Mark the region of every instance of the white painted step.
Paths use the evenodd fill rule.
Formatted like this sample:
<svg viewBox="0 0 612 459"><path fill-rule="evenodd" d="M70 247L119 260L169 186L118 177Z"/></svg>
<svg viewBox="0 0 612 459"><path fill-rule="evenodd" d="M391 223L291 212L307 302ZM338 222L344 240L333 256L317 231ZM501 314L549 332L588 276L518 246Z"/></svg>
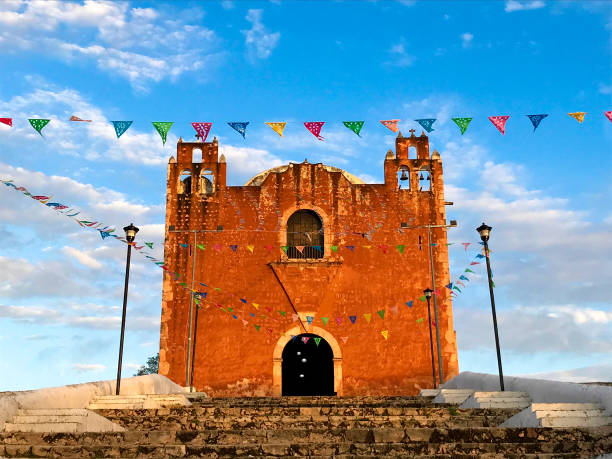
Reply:
<svg viewBox="0 0 612 459"><path fill-rule="evenodd" d="M90 402L88 408L91 410L114 409L153 409L174 406L183 406L191 404L184 394L147 394L143 395L114 396L112 395L106 396L96 396Z"/></svg>
<svg viewBox="0 0 612 459"><path fill-rule="evenodd" d="M441 389L422 389L419 393L418 395L420 396L427 397L435 397L439 394Z"/></svg>
<svg viewBox="0 0 612 459"><path fill-rule="evenodd" d="M470 397L475 391L470 389L441 389L439 394L432 400L432 403L449 404L453 404L460 405Z"/></svg>
<svg viewBox="0 0 612 459"><path fill-rule="evenodd" d="M86 409L35 409L27 410L19 409L12 421L5 423L4 431L9 432L42 432L46 433L71 432L97 432L124 431L124 428L93 412Z"/></svg>
<svg viewBox="0 0 612 459"><path fill-rule="evenodd" d="M532 403L528 393L522 392L499 391L497 392L475 392L466 399L459 407L460 409L475 408L513 409L526 408Z"/></svg>
<svg viewBox="0 0 612 459"><path fill-rule="evenodd" d="M604 409L601 405L590 403L533 403L530 406L501 424L501 427L594 427L612 425L612 418Z"/></svg>

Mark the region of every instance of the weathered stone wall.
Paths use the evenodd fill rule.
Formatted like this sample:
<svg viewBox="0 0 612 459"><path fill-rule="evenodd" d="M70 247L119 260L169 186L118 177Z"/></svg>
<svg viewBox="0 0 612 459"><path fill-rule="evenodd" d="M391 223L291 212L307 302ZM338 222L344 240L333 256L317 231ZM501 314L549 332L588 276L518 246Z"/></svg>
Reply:
<svg viewBox="0 0 612 459"><path fill-rule="evenodd" d="M164 275L160 348L160 373L184 386L188 333L190 292L177 284L182 281L191 287L192 265L195 256L195 287L208 291L208 307L199 313L194 386L212 396L281 394L277 374L280 356L273 353L282 334L296 327L290 316L296 310L303 318L308 312L316 317L313 325L326 329L336 362L336 389L340 395L411 395L432 385L426 302L416 300L431 283L427 225L446 225L441 159L435 152L431 159L426 135L397 138L395 154L388 152L384 162L385 184L356 184L340 171L331 170L320 164L300 163L267 175L259 186L226 186L226 165L224 157L218 158L218 143L178 143L176 161L172 157L168 167L165 262L168 270L182 274L177 283L168 272ZM458 374L457 352L450 297L444 287L449 281L446 228L431 228L433 248L442 350L445 380ZM289 260L279 248L287 243L287 220L298 209L312 209L322 218L324 231L324 258L312 260ZM214 193L201 193L200 171L211 170L215 180ZM432 191L418 191L418 173L424 167L432 173ZM403 166L408 167L411 189L398 189L398 171ZM191 193L181 193L180 174L185 170L192 170ZM239 320L215 307L215 303L231 307ZM203 149L202 162L194 162L192 149ZM416 147L416 157L407 157L410 145ZM373 313L371 323L366 323L363 313ZM349 322L348 315L359 316L354 326ZM205 250L194 249L193 242L205 245ZM320 317L330 317L328 325L323 327ZM384 321L375 312L386 308ZM381 330L389 330L389 340L382 338ZM201 286L199 282L222 289L218 291ZM405 306L407 300L415 300L412 309ZM388 308L398 306L398 313L393 315ZM406 245L402 254L395 247L402 244ZM239 245L235 254L228 245ZM342 316L342 323L338 326L335 317ZM258 333L252 325L263 325ZM245 245L254 245L252 254ZM188 250L177 244L189 244ZM287 311L285 318L277 311ZM345 248L354 244L355 251Z"/></svg>

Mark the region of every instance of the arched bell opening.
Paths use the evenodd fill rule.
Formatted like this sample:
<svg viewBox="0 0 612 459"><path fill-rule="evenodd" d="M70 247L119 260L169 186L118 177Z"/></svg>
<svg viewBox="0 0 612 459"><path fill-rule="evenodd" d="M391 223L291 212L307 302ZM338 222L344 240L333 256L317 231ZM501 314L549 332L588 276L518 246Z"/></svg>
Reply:
<svg viewBox="0 0 612 459"><path fill-rule="evenodd" d="M282 396L323 396L336 395L334 388L334 357L332 348L328 342L320 336L312 333L304 333L294 337L287 342L282 353Z"/></svg>

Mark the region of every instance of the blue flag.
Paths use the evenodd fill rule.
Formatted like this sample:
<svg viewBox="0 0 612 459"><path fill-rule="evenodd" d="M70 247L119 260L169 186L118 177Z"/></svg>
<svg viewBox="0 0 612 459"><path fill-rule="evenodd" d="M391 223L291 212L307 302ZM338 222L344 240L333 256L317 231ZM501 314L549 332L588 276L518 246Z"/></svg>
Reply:
<svg viewBox="0 0 612 459"><path fill-rule="evenodd" d="M126 132L133 122L134 121L111 121L114 127L117 137L118 138L120 138L122 134Z"/></svg>
<svg viewBox="0 0 612 459"><path fill-rule="evenodd" d="M543 119L549 115L547 114L537 114L535 115L526 115L530 120L532 123L534 128L534 132L539 125L542 120Z"/></svg>
<svg viewBox="0 0 612 459"><path fill-rule="evenodd" d="M452 282L450 283L445 286L445 287L451 290L453 289L453 285Z"/></svg>
<svg viewBox="0 0 612 459"><path fill-rule="evenodd" d="M314 317L312 316L306 316L306 319L309 325L311 325L314 319Z"/></svg>
<svg viewBox="0 0 612 459"><path fill-rule="evenodd" d="M469 278L465 277L467 276L461 275L459 278L459 279L469 281Z"/></svg>
<svg viewBox="0 0 612 459"><path fill-rule="evenodd" d="M413 304L413 301L412 300L408 302L406 302L406 305L410 308L412 308Z"/></svg>
<svg viewBox="0 0 612 459"><path fill-rule="evenodd" d="M413 121L415 121L419 123L428 133L432 132L434 130L432 127L433 123L437 120L435 119L417 119Z"/></svg>
<svg viewBox="0 0 612 459"><path fill-rule="evenodd" d="M246 131L247 125L248 127L249 122L228 122L228 125L238 132L240 134L245 138Z"/></svg>
<svg viewBox="0 0 612 459"><path fill-rule="evenodd" d="M357 317L356 315L351 315L353 316L349 316L350 321L354 324L355 324Z"/></svg>

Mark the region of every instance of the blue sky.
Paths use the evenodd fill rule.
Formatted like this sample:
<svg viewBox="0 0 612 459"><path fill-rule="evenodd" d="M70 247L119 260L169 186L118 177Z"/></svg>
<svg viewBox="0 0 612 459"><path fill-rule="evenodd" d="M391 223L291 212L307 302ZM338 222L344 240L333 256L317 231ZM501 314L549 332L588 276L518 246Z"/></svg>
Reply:
<svg viewBox="0 0 612 459"><path fill-rule="evenodd" d="M228 160L228 182L237 186L263 169L306 158L345 169L369 182L382 182L382 159L396 137L377 120L399 118L402 132L418 128L415 118L437 118L429 141L443 159L446 199L455 203L447 212L460 226L449 231L449 241L477 243L476 228L483 220L493 227L491 245L504 373L533 374L569 380L612 380L611 226L612 222L612 124L602 113L612 109L612 7L609 2L480 1L266 2L69 2L5 0L0 3L0 117L13 117L13 128L0 124L0 177L80 209L85 215L120 228L132 221L141 228L140 240L163 241L166 165L178 137L193 139L192 121L213 122L212 132ZM0 189L0 390L18 390L113 378L116 372L125 253L123 244L108 240L10 189ZM133 257L123 375L130 375L158 349L162 272L140 257ZM453 304L461 371L497 372L486 278L481 270ZM459 275L470 260L459 243L450 250L452 277ZM150 121L175 121L164 148ZM108 120L135 120L129 131L118 141ZM325 121L322 143L304 129L303 121ZM341 125L343 120L366 120L361 139ZM493 115L510 115L503 137L486 118ZM245 141L227 126L227 121L250 121ZM27 123L31 117L52 118L40 137ZM265 125L264 121L288 121L283 139ZM535 133L525 114L549 113ZM463 137L451 117L474 117ZM68 122L71 115L94 120L91 124ZM582 125L567 112L588 112Z"/></svg>

